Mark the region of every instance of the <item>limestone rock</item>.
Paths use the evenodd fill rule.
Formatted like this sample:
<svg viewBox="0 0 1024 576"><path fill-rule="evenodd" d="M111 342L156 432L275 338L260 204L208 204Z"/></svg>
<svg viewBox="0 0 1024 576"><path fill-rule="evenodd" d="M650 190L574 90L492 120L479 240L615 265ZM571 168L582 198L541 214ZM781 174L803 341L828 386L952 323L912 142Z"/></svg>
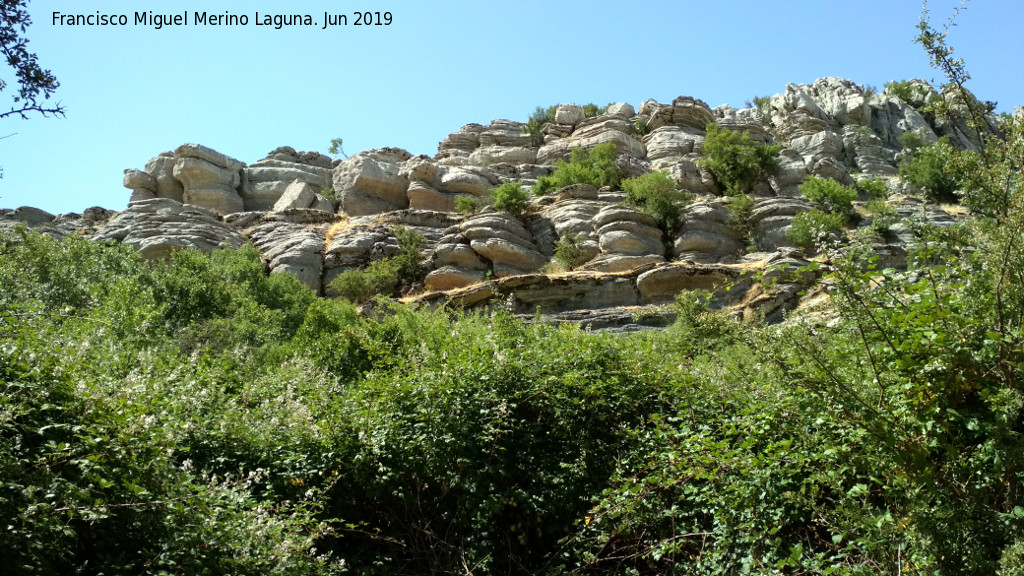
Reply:
<svg viewBox="0 0 1024 576"><path fill-rule="evenodd" d="M555 119L556 123L566 125L570 125L574 126L586 118L582 107L577 105L561 104L556 108Z"/></svg>
<svg viewBox="0 0 1024 576"><path fill-rule="evenodd" d="M6 221L23 223L30 227L32 227L51 222L55 219L54 215L37 208L26 206L22 206L3 215L1 218Z"/></svg>
<svg viewBox="0 0 1024 576"><path fill-rule="evenodd" d="M333 179L334 189L340 200L340 206L343 211L352 216L360 216L400 209L408 208L408 198L406 194L409 184L408 179L400 175L400 164L409 159L409 153L393 149L364 151L347 159L334 169Z"/></svg>
<svg viewBox="0 0 1024 576"><path fill-rule="evenodd" d="M279 200L273 206L273 211L280 211L299 208L307 208L312 204L316 197L316 192L313 187L306 183L295 179L291 184L287 186Z"/></svg>
<svg viewBox="0 0 1024 576"><path fill-rule="evenodd" d="M451 193L446 193L438 191L431 186L422 181L417 180L410 183L407 191L407 195L410 209L419 210L426 210L446 212L454 212L456 209L455 201L456 195Z"/></svg>
<svg viewBox="0 0 1024 576"><path fill-rule="evenodd" d="M656 168L669 164L672 159L678 160L692 153L702 154L706 134L705 130L687 126L665 125L650 132L642 139L648 153L648 158Z"/></svg>
<svg viewBox="0 0 1024 576"><path fill-rule="evenodd" d="M155 195L157 188L157 181L153 176L143 171L132 169L126 169L124 172L123 186L126 188L134 190L141 189L150 191Z"/></svg>
<svg viewBox="0 0 1024 576"><path fill-rule="evenodd" d="M156 196L162 198L168 198L180 202L184 202L183 196L184 192L183 184L174 177L173 172L175 161L174 156L172 152L165 152L145 163L145 172L153 176L156 181Z"/></svg>
<svg viewBox="0 0 1024 576"><path fill-rule="evenodd" d="M239 161L205 146L197 144L184 144L175 149L174 156L177 158L193 158L202 160L236 175L236 176L245 165Z"/></svg>
<svg viewBox="0 0 1024 576"><path fill-rule="evenodd" d="M462 234L468 239L473 250L493 264L496 276L513 275L535 271L547 263L547 259L537 249L531 238L530 233L521 222L508 214L493 212L486 212L466 219L461 226Z"/></svg>
<svg viewBox="0 0 1024 576"><path fill-rule="evenodd" d="M536 271L547 263L547 259L537 251L501 238L489 238L485 239L472 240L471 245L474 251L494 263L496 277L501 277L520 274L531 271Z"/></svg>
<svg viewBox="0 0 1024 576"><path fill-rule="evenodd" d="M241 181L240 170L244 167L242 163L218 152L198 144L184 144L175 151L174 177L184 185L183 199L185 203L199 206L220 214L244 211L244 202L236 190Z"/></svg>
<svg viewBox="0 0 1024 576"><path fill-rule="evenodd" d="M472 168L450 167L440 177L438 184L438 189L452 193L462 193L484 198L489 195L490 190L498 184L498 179L486 169L480 168Z"/></svg>
<svg viewBox="0 0 1024 576"><path fill-rule="evenodd" d="M700 262L716 262L723 258L735 255L744 248L742 234L730 224L731 216L726 207L719 201L693 202L683 209L682 223L674 242L674 250L678 259Z"/></svg>
<svg viewBox="0 0 1024 576"><path fill-rule="evenodd" d="M323 268L324 226L313 226L283 222L266 222L249 231L249 237L267 263L271 273L292 273L305 285L318 293L321 289L321 280ZM304 182L298 185L308 187Z"/></svg>
<svg viewBox="0 0 1024 576"><path fill-rule="evenodd" d="M671 302L681 291L706 290L718 295L724 295L727 288L743 283L749 283L740 271L718 266L684 265L667 265L642 273L637 277L636 284L642 303ZM738 297L741 291L736 289L734 294Z"/></svg>
<svg viewBox="0 0 1024 576"><path fill-rule="evenodd" d="M666 125L673 125L686 126L704 131L707 125L715 121L713 113L706 103L698 99L686 96L680 96L674 100L671 105L660 105L652 101L645 102L639 115L649 117L647 123L648 129L652 131Z"/></svg>
<svg viewBox="0 0 1024 576"><path fill-rule="evenodd" d="M237 248L246 242L245 238L223 222L212 212L197 206L184 205L171 199L157 198L131 204L126 210L115 217L95 234L94 240L114 240L126 243L138 249L142 257L149 259L167 257L174 249L193 248L208 252L223 245Z"/></svg>
<svg viewBox="0 0 1024 576"><path fill-rule="evenodd" d="M316 192L333 186L331 169L315 164L306 164L298 161L299 154L286 147L293 154L287 154L278 149L263 159L245 168L242 194L247 210L269 210L275 205L292 183L296 181L307 184ZM311 156L311 161L318 162L320 156ZM287 158L296 158L294 162ZM311 152L302 154L315 155Z"/></svg>
<svg viewBox="0 0 1024 576"><path fill-rule="evenodd" d="M881 139L867 128L854 125L848 125L843 128L842 136L845 155L848 162L854 163L859 170L864 173L877 176L889 176L897 174L896 155L894 151L886 147Z"/></svg>
<svg viewBox="0 0 1024 576"><path fill-rule="evenodd" d="M633 125L619 116L604 115L599 117L584 120L577 125L570 138L557 138L544 144L537 152L537 162L550 165L557 160L569 161L572 148L582 148L589 151L598 145L608 142L614 143L617 155L644 159L646 152L643 144L632 135L634 131Z"/></svg>
<svg viewBox="0 0 1024 576"><path fill-rule="evenodd" d="M613 103L608 106L606 113L610 115L619 115L627 118L631 118L635 116L636 112L633 106L627 103Z"/></svg>
<svg viewBox="0 0 1024 576"><path fill-rule="evenodd" d="M461 268L453 266L444 266L431 272L426 276L425 285L429 290L449 290L466 287L484 280L485 275L485 271Z"/></svg>

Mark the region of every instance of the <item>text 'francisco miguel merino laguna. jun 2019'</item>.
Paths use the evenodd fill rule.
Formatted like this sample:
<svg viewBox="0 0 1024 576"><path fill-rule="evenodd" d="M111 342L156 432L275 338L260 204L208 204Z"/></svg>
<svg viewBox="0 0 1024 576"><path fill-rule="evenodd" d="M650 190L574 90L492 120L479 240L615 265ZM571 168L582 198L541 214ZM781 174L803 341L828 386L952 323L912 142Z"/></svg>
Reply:
<svg viewBox="0 0 1024 576"><path fill-rule="evenodd" d="M315 27L321 29L342 26L390 26L393 22L392 12L370 11L356 11L349 13L334 13L324 12L322 17L305 14L270 14L256 12L252 14L216 13L201 11L183 11L179 13L157 13L152 11L136 12L132 14L110 13L69 13L54 11L52 17L52 26L112 26L116 27L137 26L151 27L158 30L166 27L189 26L261 26L279 30L286 27Z"/></svg>

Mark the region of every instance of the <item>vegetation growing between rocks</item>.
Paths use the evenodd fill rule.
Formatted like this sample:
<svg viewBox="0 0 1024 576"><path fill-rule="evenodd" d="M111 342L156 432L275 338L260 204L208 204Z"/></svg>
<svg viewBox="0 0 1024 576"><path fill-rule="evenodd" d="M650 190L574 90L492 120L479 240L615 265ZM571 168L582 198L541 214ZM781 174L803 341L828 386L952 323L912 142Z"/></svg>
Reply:
<svg viewBox="0 0 1024 576"><path fill-rule="evenodd" d="M328 286L328 291L352 302L361 304L367 302L377 295L395 295L411 287L422 279L421 260L426 241L422 234L406 227L398 226L393 230L398 246L398 252L393 256L372 262L364 269L348 270L338 275Z"/></svg>
<svg viewBox="0 0 1024 576"><path fill-rule="evenodd" d="M519 217L525 208L530 197L530 192L524 189L520 183L505 183L492 190L492 205L496 210L507 213L514 216Z"/></svg>
<svg viewBox="0 0 1024 576"><path fill-rule="evenodd" d="M598 187L609 186L615 187L619 185L621 176L620 171L615 162L616 158L616 151L614 142L606 142L596 146L589 151L579 148L572 149L569 163L561 160L555 162L556 170L549 176L540 177L532 191L536 196L544 195L552 193L564 187L575 184L586 184Z"/></svg>
<svg viewBox="0 0 1024 576"><path fill-rule="evenodd" d="M717 123L707 124L707 131L704 146L704 157L700 160L703 166L708 168L728 195L747 192L756 181L776 167L780 148L776 145L764 145L753 141L747 132L738 132L721 128Z"/></svg>
<svg viewBox="0 0 1024 576"><path fill-rule="evenodd" d="M662 229L669 234L677 227L682 207L687 202L693 198L690 194L676 190L677 184L666 172L652 171L635 178L623 180L621 184L622 188L626 193L624 204L638 208L655 218Z"/></svg>
<svg viewBox="0 0 1024 576"><path fill-rule="evenodd" d="M576 233L572 233L555 242L554 255L554 261L565 270L570 271L575 270L580 266L586 262L586 252L583 246L585 238L582 234Z"/></svg>
<svg viewBox="0 0 1024 576"><path fill-rule="evenodd" d="M957 202L957 189L961 186L961 176L957 162L969 161L970 153L955 150L946 138L942 138L930 145L922 145L912 149L912 155L900 165L899 172L902 179L921 188L930 200L938 202Z"/></svg>
<svg viewBox="0 0 1024 576"><path fill-rule="evenodd" d="M528 119L522 129L524 134L529 135L531 146L538 147L543 144L543 137L542 130L545 124L554 123L557 106L553 106L546 108L538 106Z"/></svg>

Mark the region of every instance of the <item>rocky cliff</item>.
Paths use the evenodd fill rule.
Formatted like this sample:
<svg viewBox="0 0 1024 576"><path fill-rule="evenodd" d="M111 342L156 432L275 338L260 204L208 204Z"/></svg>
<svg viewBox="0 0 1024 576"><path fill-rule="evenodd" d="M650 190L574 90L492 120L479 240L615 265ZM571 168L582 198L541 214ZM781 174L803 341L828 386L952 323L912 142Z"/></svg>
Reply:
<svg viewBox="0 0 1024 576"><path fill-rule="evenodd" d="M433 158L392 148L364 151L344 160L282 146L251 165L195 143L153 157L142 169L125 170L124 186L132 191L127 209L118 213L92 208L84 214L55 216L30 208L0 211L0 223L23 223L55 235L80 232L97 239L130 243L148 258L161 258L176 248L254 245L272 273L293 273L314 291L330 296L330 282L344 271L361 268L397 252L396 226L409 227L425 236L422 282L408 297L422 304L505 307L526 315L540 311L562 320L588 322L596 326L633 323L638 318L664 318L663 305L682 290L700 288L716 292L726 301L774 318L793 305L814 274L798 272L812 255L799 251L784 234L794 216L811 208L797 188L811 174L850 184L865 178L884 178L898 213L946 226L960 213L916 198L896 176L903 133L916 132L928 143L946 135L957 148L977 149L980 138L963 121L931 118L919 112L926 101L943 96L923 82L913 82L920 103L870 91L845 79L823 78L810 85L794 85L756 107L737 109L726 106L711 108L699 99L681 96L668 105L649 100L636 107L623 103L610 105L603 113L587 118L581 106L561 105L536 138L524 132L524 123L502 120L464 126L442 140ZM531 200L520 217L489 209L465 217L454 209L460 196L487 202L494 188L508 182L532 186L579 147L588 151L605 142L614 145L617 166L625 178L661 170L692 196L677 227L662 231L652 216L623 204L622 190L577 185ZM708 124L714 124L781 147L778 168L752 185L753 202L743 230L733 221L721 186L701 161ZM546 274L558 240L581 238L582 266L570 273ZM878 240L873 247L890 264L899 265L908 233L897 224L889 240Z"/></svg>

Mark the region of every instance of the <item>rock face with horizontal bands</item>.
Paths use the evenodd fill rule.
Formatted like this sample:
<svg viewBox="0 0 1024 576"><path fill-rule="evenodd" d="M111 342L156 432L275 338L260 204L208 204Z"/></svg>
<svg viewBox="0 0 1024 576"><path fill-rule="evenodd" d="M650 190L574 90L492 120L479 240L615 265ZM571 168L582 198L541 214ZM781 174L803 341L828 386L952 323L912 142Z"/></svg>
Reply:
<svg viewBox="0 0 1024 576"><path fill-rule="evenodd" d="M856 179L883 178L899 218L922 218L937 226L949 225L961 214L915 203L897 177L899 160L907 155L899 139L908 132L918 133L927 144L947 135L957 148L976 149L981 139L961 117L940 119L921 114L920 107L945 95L921 81L912 81L908 101L837 78L823 78L811 84L792 84L754 108L710 107L699 99L682 95L666 105L649 99L637 108L625 103L610 104L606 112L587 119L579 105L556 105L553 121L527 135L524 123L508 120L468 124L443 139L435 156L414 155L396 148L373 149L342 160L281 146L250 166L209 148L189 143L151 159L142 170L125 170L122 183L132 191L129 209L109 222L111 214L90 209L85 215L42 215L26 210L0 212L3 228L21 222L55 235L104 227L97 237L131 242L151 258L188 245L207 250L221 243L253 242L273 273L291 272L317 291L343 271L363 267L399 251L394 229L404 225L422 233L427 241L422 268L426 289L449 291L448 304L503 306L525 314L538 306L582 317L581 306L646 305L670 301L679 290L719 288L724 281L735 282L746 264L772 260L769 276L802 258L785 235L794 217L811 208L798 189L808 175L827 177L849 186ZM488 209L466 218L454 212L460 196L486 206L494 188L508 182L531 187L579 148L585 150L612 142L622 179L659 169L694 199L682 208L679 226L663 232L651 216L623 205L624 191L579 184L530 201L520 219ZM776 168L751 187L751 214L736 219L705 161L706 128L715 122L721 129L747 133L753 141L781 147ZM755 293L749 305L775 317L797 303L801 281L773 277L782 289ZM886 265L903 266L910 228L897 220L885 238L869 241ZM583 271L551 277L536 273L555 256L557 243L570 241L579 249ZM327 190L332 189L340 206L336 215ZM621 310L606 317L629 315Z"/></svg>
<svg viewBox="0 0 1024 576"><path fill-rule="evenodd" d="M199 207L184 205L171 199L157 198L134 203L114 218L94 235L95 240L114 240L133 245L146 259L165 258L175 249L194 248L207 252L221 246L238 247L246 242L245 238L211 212Z"/></svg>

